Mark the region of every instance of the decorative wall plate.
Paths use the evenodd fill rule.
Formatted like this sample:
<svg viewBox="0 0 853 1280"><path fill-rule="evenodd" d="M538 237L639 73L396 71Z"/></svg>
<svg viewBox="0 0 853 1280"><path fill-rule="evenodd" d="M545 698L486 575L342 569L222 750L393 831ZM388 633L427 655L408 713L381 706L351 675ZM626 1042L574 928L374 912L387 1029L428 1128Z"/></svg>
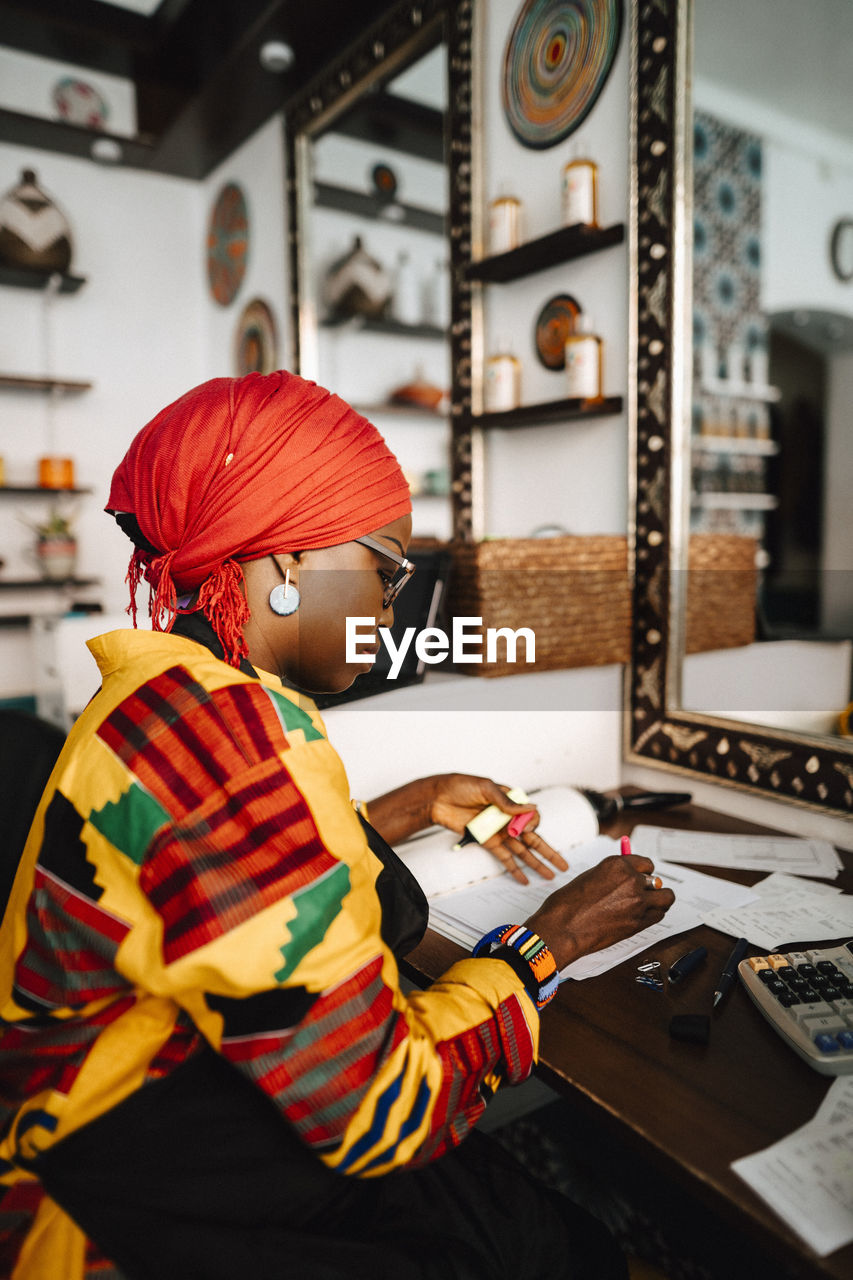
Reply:
<svg viewBox="0 0 853 1280"><path fill-rule="evenodd" d="M227 306L236 296L245 274L248 254L249 230L247 203L242 189L235 183L227 183L220 191L213 206L207 234L207 266L209 285L214 298L221 306Z"/></svg>
<svg viewBox="0 0 853 1280"><path fill-rule="evenodd" d="M513 133L523 145L537 150L553 146L577 128L592 108L603 87L615 57L622 26L622 0L524 0L505 47L502 92L504 111Z"/></svg>
<svg viewBox="0 0 853 1280"><path fill-rule="evenodd" d="M267 374L278 368L277 333L274 317L270 308L263 300L256 298L247 304L239 319L235 336L235 367L237 377L252 372Z"/></svg>
<svg viewBox="0 0 853 1280"><path fill-rule="evenodd" d="M536 352L542 364L550 370L561 370L565 368L565 341L574 330L575 319L581 313L581 307L572 296L565 294L554 295L544 306L536 319L534 332Z"/></svg>
<svg viewBox="0 0 853 1280"><path fill-rule="evenodd" d="M398 180L395 172L387 163L376 163L371 170L371 178L375 194L382 202L389 202L395 198L398 187Z"/></svg>
<svg viewBox="0 0 853 1280"><path fill-rule="evenodd" d="M98 90L84 81L66 75L53 86L52 97L56 112L62 120L75 125L96 129L105 128L109 113L108 105Z"/></svg>

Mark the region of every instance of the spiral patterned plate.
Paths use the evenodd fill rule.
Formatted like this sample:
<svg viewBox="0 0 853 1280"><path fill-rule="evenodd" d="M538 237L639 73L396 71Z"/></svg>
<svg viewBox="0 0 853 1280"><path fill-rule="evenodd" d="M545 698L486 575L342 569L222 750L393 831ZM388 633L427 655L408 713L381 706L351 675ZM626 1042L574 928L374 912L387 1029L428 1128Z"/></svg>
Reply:
<svg viewBox="0 0 853 1280"><path fill-rule="evenodd" d="M570 294L560 294L553 297L544 305L535 322L534 337L537 356L545 367L551 370L560 370L565 368L565 344L567 339L574 331L575 320L582 308Z"/></svg>
<svg viewBox="0 0 853 1280"><path fill-rule="evenodd" d="M245 195L237 184L230 182L222 187L213 206L207 232L207 272L210 291L217 303L225 307L233 300L244 278L247 262L249 239L249 220Z"/></svg>
<svg viewBox="0 0 853 1280"><path fill-rule="evenodd" d="M523 145L537 150L553 146L575 130L589 113L603 87L617 51L622 25L622 0L524 0L505 47L502 92L503 108L512 131Z"/></svg>

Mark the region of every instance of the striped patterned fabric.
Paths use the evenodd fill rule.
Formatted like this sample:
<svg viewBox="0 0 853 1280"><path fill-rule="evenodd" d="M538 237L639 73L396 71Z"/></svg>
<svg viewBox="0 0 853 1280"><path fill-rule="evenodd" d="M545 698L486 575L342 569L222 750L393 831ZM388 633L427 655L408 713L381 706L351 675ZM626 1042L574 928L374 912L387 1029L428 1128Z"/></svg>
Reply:
<svg viewBox="0 0 853 1280"><path fill-rule="evenodd" d="M537 1048L538 1016L518 977L500 960L463 960L427 992L401 993L395 959L382 941L375 883L382 866L370 851L350 801L346 776L313 703L284 689L275 677L243 675L191 640L163 633L118 631L90 642L103 685L73 729L39 807L0 933L0 1185L12 1188L0 1205L0 1261L16 1257L39 1198L31 1163L36 1154L182 1062L207 1042L244 1072L330 1167L361 1177L427 1162L463 1139L501 1079L516 1083L530 1073ZM44 1196L37 1210L40 1230L27 1236L15 1276L53 1274L71 1280L96 1272L72 1226Z"/></svg>

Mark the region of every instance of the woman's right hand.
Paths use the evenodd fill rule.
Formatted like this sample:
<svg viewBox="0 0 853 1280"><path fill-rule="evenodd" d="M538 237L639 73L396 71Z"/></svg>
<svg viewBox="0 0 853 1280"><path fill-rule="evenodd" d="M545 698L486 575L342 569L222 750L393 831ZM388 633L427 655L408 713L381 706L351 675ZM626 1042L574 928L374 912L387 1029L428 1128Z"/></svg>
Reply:
<svg viewBox="0 0 853 1280"><path fill-rule="evenodd" d="M650 887L648 878L654 870L652 861L642 855L610 856L548 897L541 907L525 923L547 943L560 970L580 957L608 946L660 921L675 899L671 889Z"/></svg>

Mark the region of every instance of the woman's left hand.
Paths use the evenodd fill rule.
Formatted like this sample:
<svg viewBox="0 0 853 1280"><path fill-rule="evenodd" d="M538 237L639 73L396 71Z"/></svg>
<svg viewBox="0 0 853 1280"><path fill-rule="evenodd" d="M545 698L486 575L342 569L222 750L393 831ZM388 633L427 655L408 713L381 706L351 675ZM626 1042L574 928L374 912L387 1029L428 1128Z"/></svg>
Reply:
<svg viewBox="0 0 853 1280"><path fill-rule="evenodd" d="M445 774L429 779L434 785L434 796L430 809L431 820L461 834L468 823L487 806L494 805L508 815L508 822L513 815L528 813L530 817L517 837L510 836L505 826L483 844L518 882L525 884L529 881L522 868L527 867L546 879L553 878L552 866L564 871L569 864L536 831L540 816L533 802L514 803L506 796L510 788L486 778L463 774ZM464 850L458 855L464 858Z"/></svg>

